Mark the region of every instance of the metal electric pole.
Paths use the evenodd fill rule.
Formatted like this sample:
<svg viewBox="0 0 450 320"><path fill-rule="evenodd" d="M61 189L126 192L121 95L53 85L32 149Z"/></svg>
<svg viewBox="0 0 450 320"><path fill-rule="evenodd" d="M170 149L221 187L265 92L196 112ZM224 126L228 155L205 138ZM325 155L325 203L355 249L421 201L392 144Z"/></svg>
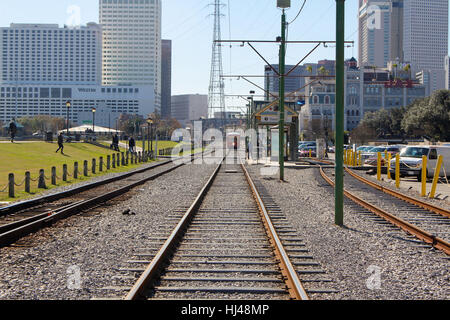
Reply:
<svg viewBox="0 0 450 320"><path fill-rule="evenodd" d="M285 53L286 45L285 41L286 21L285 9L283 8L282 14L282 18L281 27L282 27L281 34L279 58L279 115L279 158L280 176L280 180L283 181L284 179L284 136L285 116L284 112L285 94Z"/></svg>
<svg viewBox="0 0 450 320"><path fill-rule="evenodd" d="M344 128L344 80L344 42L345 20L345 0L336 0L336 125L335 123L336 130L335 173L335 224L341 226L343 225L343 218L344 176L343 160Z"/></svg>

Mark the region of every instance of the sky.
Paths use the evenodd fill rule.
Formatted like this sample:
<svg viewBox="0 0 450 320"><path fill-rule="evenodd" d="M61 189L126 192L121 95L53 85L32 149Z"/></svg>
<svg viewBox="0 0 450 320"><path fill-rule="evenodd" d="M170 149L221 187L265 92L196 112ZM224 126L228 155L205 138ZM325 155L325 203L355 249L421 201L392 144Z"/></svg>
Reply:
<svg viewBox="0 0 450 320"><path fill-rule="evenodd" d="M173 51L172 60L172 94L208 94L210 76L214 18L212 14L214 9L213 0L162 0L162 38L172 40ZM222 0L221 36L223 40L275 40L281 33L281 11L276 8L276 0ZM81 24L84 25L89 22L98 22L99 18L98 0L22 0L8 1L2 0L0 4L0 27L7 27L12 23L54 23L62 26L70 21L73 14L72 8L79 8ZM301 13L296 20L289 24L288 33L288 40L322 40L335 41L335 22L336 0L307 0ZM223 74L228 75L263 75L265 62L248 46L241 47L240 44L223 45ZM346 0L346 21L345 40L355 41L354 47L345 48L346 59L358 55L357 42L358 35L357 0ZM242 98L230 96L235 95L248 96L250 90L255 90L258 96L264 92L241 79L227 77L225 84L226 103L228 107L245 104ZM292 44L287 47L286 64L296 64L313 48L312 44ZM274 43L268 44L254 44L255 48L271 63L278 64L278 45ZM321 46L303 62L316 62L323 59L335 60L335 49L332 44L326 48ZM287 21L291 22L297 14L304 0L291 0L291 7L287 12ZM263 87L263 78L255 78L254 82Z"/></svg>

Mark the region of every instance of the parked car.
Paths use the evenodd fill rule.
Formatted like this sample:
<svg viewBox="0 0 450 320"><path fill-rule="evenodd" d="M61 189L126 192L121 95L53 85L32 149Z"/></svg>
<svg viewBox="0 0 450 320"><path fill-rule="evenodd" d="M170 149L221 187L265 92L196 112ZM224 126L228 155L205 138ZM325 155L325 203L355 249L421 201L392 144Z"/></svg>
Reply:
<svg viewBox="0 0 450 320"><path fill-rule="evenodd" d="M359 151L363 152L367 152L374 148L374 146L361 146L357 148L356 151L359 152Z"/></svg>
<svg viewBox="0 0 450 320"><path fill-rule="evenodd" d="M377 153L381 152L381 166L387 166L387 159L385 159L386 153L391 155L392 158L401 151L403 147L401 146L387 146L385 147L379 147L370 149L370 151L365 154L370 153L375 150L375 153L370 156L364 160L363 161L364 165L373 166L377 167L378 157ZM382 168L382 172L385 173L387 172L386 168Z"/></svg>
<svg viewBox="0 0 450 320"><path fill-rule="evenodd" d="M299 150L299 156L302 157L308 157L310 156L310 152L312 157L316 157L317 155L316 151L316 147L308 146L310 147L303 147L303 148Z"/></svg>
<svg viewBox="0 0 450 320"><path fill-rule="evenodd" d="M300 154L300 152L301 150L306 147L316 147L316 142L314 141L301 141L303 142L299 142L298 150Z"/></svg>
<svg viewBox="0 0 450 320"><path fill-rule="evenodd" d="M450 174L450 170L444 170L444 168L450 168L450 146L406 146L400 153L400 177L409 176L415 176L419 182L422 180L422 156L427 156L427 178L430 178L434 176L436 166L439 155L443 155L443 161L441 170L439 175L444 178L444 171L448 175ZM391 167L390 172L395 175L395 158L391 162Z"/></svg>
<svg viewBox="0 0 450 320"><path fill-rule="evenodd" d="M388 146L380 146L369 149L369 151L362 152L361 157L362 164L363 162L364 164L366 160L372 157L378 153L379 152L384 153L387 147Z"/></svg>

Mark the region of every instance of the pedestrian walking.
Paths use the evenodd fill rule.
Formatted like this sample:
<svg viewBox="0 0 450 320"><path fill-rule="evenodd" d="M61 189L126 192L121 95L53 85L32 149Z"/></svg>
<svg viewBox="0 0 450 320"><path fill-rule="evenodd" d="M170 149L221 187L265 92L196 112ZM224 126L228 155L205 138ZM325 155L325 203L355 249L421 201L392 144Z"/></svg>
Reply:
<svg viewBox="0 0 450 320"><path fill-rule="evenodd" d="M17 127L15 123L15 119L13 118L10 123L9 126L9 131L11 139L11 143L14 143L14 139L17 132Z"/></svg>
<svg viewBox="0 0 450 320"><path fill-rule="evenodd" d="M135 141L133 137L130 137L129 142L129 151L130 153L134 153L136 152L135 149Z"/></svg>
<svg viewBox="0 0 450 320"><path fill-rule="evenodd" d="M64 147L63 144L63 135L61 132L58 136L58 146L59 146L57 150L56 151L57 154L59 150L61 150L61 154L65 154L63 152Z"/></svg>
<svg viewBox="0 0 450 320"><path fill-rule="evenodd" d="M119 138L117 134L116 133L113 137L113 149L116 151L120 151L119 148Z"/></svg>

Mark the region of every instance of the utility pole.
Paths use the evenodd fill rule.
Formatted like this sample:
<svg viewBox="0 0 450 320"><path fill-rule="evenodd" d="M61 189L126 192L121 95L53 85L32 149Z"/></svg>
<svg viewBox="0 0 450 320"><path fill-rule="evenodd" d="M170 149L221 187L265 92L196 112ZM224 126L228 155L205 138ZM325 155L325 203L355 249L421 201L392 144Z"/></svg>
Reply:
<svg viewBox="0 0 450 320"><path fill-rule="evenodd" d="M344 183L343 153L344 135L344 79L344 42L345 20L345 0L336 0L336 126L336 140L335 163L335 224L341 226L344 224L343 219L344 212L343 211Z"/></svg>
<svg viewBox="0 0 450 320"><path fill-rule="evenodd" d="M285 42L286 20L285 10L284 7L282 12L281 33L281 40L279 58L279 75L280 73L279 82L279 139L279 157L280 177L280 181L284 181L284 136L285 116L284 112L285 88L285 52L286 46Z"/></svg>

